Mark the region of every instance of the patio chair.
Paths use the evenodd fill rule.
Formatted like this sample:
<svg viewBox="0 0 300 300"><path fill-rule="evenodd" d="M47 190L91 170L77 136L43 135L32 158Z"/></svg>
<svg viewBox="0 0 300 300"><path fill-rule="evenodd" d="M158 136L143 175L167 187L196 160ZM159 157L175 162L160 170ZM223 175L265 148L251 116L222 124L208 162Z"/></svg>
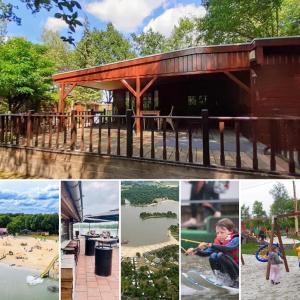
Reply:
<svg viewBox="0 0 300 300"><path fill-rule="evenodd" d="M174 122L173 124L173 120L172 118L168 118L167 116L166 121L166 123L169 123L173 130L174 131L175 131ZM172 104L171 110L168 116L171 117L173 116L174 107Z"/></svg>

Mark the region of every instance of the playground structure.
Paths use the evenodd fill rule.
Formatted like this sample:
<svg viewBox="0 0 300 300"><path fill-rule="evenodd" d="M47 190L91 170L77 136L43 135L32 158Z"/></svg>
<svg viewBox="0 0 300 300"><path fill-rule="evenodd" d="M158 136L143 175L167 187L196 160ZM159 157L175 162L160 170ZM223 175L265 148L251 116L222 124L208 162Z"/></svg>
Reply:
<svg viewBox="0 0 300 300"><path fill-rule="evenodd" d="M40 278L42 278L49 277L49 273L51 269L54 265L57 260L58 260L59 256L58 254L54 256L54 257L44 271L41 273Z"/></svg>
<svg viewBox="0 0 300 300"><path fill-rule="evenodd" d="M273 244L275 235L277 236L279 249L281 253L281 256L283 260L286 272L289 272L289 269L286 257L285 251L282 240L280 229L278 225L278 220L284 218L290 218L295 217L295 221L299 215L300 217L300 212L296 211L295 212L274 216L272 218L272 223L270 240L268 248L268 251L270 251L271 247ZM266 279L269 280L271 263L269 260L268 262L266 274Z"/></svg>

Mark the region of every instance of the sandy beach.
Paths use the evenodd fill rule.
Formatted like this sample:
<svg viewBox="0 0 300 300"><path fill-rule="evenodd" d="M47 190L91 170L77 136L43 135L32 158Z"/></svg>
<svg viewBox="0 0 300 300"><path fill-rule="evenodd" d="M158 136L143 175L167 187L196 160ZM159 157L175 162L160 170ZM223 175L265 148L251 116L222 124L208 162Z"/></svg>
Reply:
<svg viewBox="0 0 300 300"><path fill-rule="evenodd" d="M171 245L179 245L179 242L171 235L170 231L168 232L169 240L163 243L151 244L153 245L137 246L131 247L128 245L122 245L121 248L122 257L135 257L137 252L138 252L142 255L146 252L155 250Z"/></svg>
<svg viewBox="0 0 300 300"><path fill-rule="evenodd" d="M298 293L300 289L300 284L299 275L300 269L298 265L298 261L297 257L293 256L287 256L287 259L290 271L289 273L285 272L284 265L281 265L281 283L275 286L265 279L267 264L258 262L254 255L242 255L245 261L245 265L241 265L242 293L242 300L266 299L268 300L275 299L288 300L299 299Z"/></svg>
<svg viewBox="0 0 300 300"><path fill-rule="evenodd" d="M52 260L58 253L58 243L54 240L40 239L32 237L17 237L9 236L0 238L0 253L1 263L34 269L42 271L47 267Z"/></svg>

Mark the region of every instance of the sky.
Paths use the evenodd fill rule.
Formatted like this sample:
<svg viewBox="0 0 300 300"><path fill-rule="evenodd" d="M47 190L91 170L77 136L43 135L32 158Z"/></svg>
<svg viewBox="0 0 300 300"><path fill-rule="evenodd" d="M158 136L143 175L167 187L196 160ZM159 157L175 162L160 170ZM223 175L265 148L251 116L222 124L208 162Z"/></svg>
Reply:
<svg viewBox="0 0 300 300"><path fill-rule="evenodd" d="M0 213L16 213L33 214L58 213L59 199L59 182L51 180L36 181L24 180L0 180Z"/></svg>
<svg viewBox="0 0 300 300"><path fill-rule="evenodd" d="M252 206L255 201L262 201L264 209L268 214L270 211L270 207L274 200L269 192L272 188L277 182L284 184L287 189L289 196L293 198L294 197L293 192L293 187L292 180L276 180L249 180L245 181L245 180L240 181L240 205L244 204L250 207L250 211L252 210ZM296 193L298 200L300 197L300 180L296 180Z"/></svg>
<svg viewBox="0 0 300 300"><path fill-rule="evenodd" d="M91 28L96 28L100 30L105 29L108 22L112 22L116 29L128 37L132 33L140 33L150 28L163 34L168 38L175 24L176 26L181 17L204 16L205 10L201 4L201 0L196 1L186 0L90 0L76 0L81 4L82 8L79 15L79 20L83 20L87 16ZM57 10L48 12L44 10L34 15L28 10L24 4L17 0L4 0L5 4L9 2L18 6L16 13L22 20L22 25L19 26L13 23L8 24L8 36L22 36L35 43L41 43L41 35L44 27L45 28L60 32L63 36L67 34L67 25L60 20L53 17ZM76 33L74 37L78 42L82 34L82 27Z"/></svg>
<svg viewBox="0 0 300 300"><path fill-rule="evenodd" d="M119 181L82 181L83 205L83 212L84 216L89 215L97 214L109 211L110 210L117 209L119 206Z"/></svg>

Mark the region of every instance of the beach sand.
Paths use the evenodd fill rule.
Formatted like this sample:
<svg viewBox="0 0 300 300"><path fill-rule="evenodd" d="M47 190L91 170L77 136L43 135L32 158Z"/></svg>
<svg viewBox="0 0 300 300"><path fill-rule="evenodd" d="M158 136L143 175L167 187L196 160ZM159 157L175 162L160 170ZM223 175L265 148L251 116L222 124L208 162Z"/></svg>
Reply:
<svg viewBox="0 0 300 300"><path fill-rule="evenodd" d="M58 243L54 240L47 239L43 240L32 237L24 237L26 236L18 237L9 236L0 238L0 259L6 254L5 258L1 259L0 262L5 264L18 266L36 270L43 271L49 264L52 260L58 253ZM13 255L8 255L9 251L13 251ZM21 243L26 243L26 246L21 246ZM33 250L30 252L31 248ZM17 257L22 257L18 259Z"/></svg>
<svg viewBox="0 0 300 300"><path fill-rule="evenodd" d="M140 246L135 246L131 247L127 245L122 245L121 248L122 257L135 257L137 252L138 252L142 255L146 252L155 250L171 245L179 245L179 243L171 234L169 230L168 237L169 235L169 240L163 243L159 243L150 245Z"/></svg>
<svg viewBox="0 0 300 300"><path fill-rule="evenodd" d="M290 271L289 273L286 272L283 263L281 266L281 283L275 286L265 279L266 273L267 263L262 263L257 261L254 255L242 255L245 261L245 265L241 265L241 275L242 283L241 287L242 295L242 299L245 300L264 299L269 300L273 299L290 300L299 299L298 293L300 289L300 282L299 278L300 270L297 257L293 256L287 256L287 259Z"/></svg>

